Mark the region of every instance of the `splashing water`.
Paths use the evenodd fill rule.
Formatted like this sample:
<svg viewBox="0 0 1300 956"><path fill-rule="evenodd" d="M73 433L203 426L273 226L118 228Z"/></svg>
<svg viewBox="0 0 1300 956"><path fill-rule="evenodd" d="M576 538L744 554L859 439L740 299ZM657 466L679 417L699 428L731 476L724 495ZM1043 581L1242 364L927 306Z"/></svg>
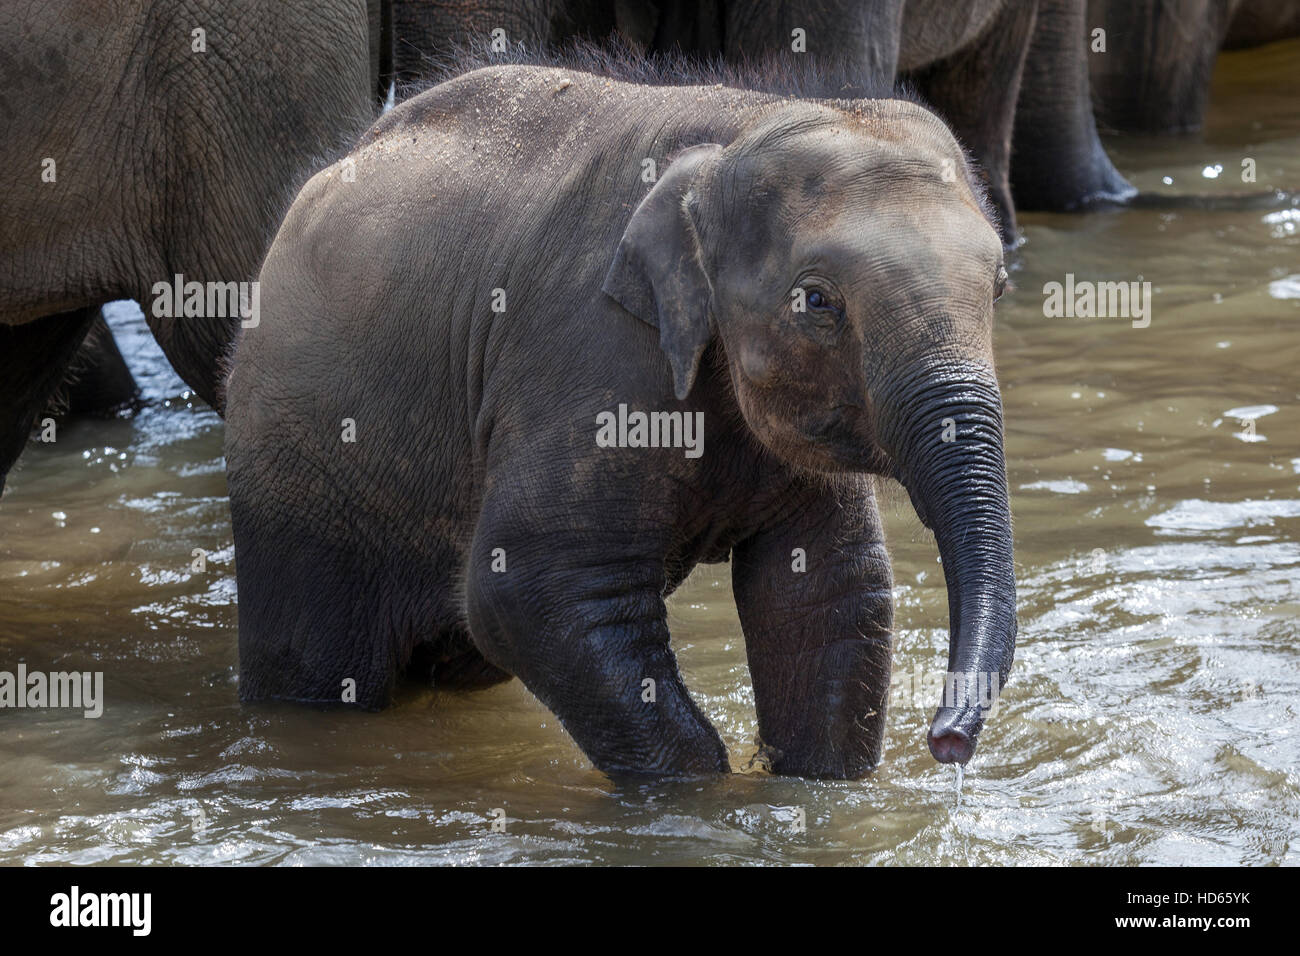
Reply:
<svg viewBox="0 0 1300 956"><path fill-rule="evenodd" d="M958 762L956 765L955 790L956 798L955 809L960 811L961 805L961 796L964 779L964 765Z"/></svg>

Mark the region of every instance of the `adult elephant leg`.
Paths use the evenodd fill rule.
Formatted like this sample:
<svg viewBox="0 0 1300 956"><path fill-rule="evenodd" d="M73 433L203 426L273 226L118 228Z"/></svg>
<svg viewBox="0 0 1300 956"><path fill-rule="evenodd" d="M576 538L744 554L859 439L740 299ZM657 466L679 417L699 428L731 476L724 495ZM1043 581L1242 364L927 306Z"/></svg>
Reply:
<svg viewBox="0 0 1300 956"><path fill-rule="evenodd" d="M1085 0L1039 0L1039 12L1025 66L1015 118L1011 178L1015 201L1023 209L1070 210L1100 203L1128 201L1137 191L1115 169L1100 142L1092 112L1088 61L1089 51Z"/></svg>
<svg viewBox="0 0 1300 956"><path fill-rule="evenodd" d="M1016 233L1015 209L1010 184L1012 137L1017 111L1017 94L1023 95L1022 73L1036 20L1034 2L1009 2L994 16L979 37L949 57L916 72L910 77L926 99L947 121L978 162L978 175L983 179L999 220L999 228L1004 244L1013 244Z"/></svg>
<svg viewBox="0 0 1300 956"><path fill-rule="evenodd" d="M798 55L824 67L828 76L850 77L856 85L848 90L833 86L824 91L833 96L877 95L891 87L897 69L904 0L878 0L828 3L817 0L730 0L725 6L725 56L730 60L760 61L778 55L791 54L796 30L801 30L806 49Z"/></svg>
<svg viewBox="0 0 1300 956"><path fill-rule="evenodd" d="M771 752L776 772L811 777L850 779L861 777L880 762L890 681L893 640L890 565L870 479L844 475L835 491L810 487L791 499L788 517L734 548L733 588L744 633L762 742Z"/></svg>
<svg viewBox="0 0 1300 956"><path fill-rule="evenodd" d="M96 317L70 366L67 380L63 390L66 394L67 411L71 414L103 415L117 410L135 401L139 394L139 388L117 345L101 311Z"/></svg>
<svg viewBox="0 0 1300 956"><path fill-rule="evenodd" d="M664 600L665 578L662 544L652 530L639 533L610 518L608 508L564 494L563 490L497 481L485 500L472 546L467 577L468 618L472 638L489 663L518 677L557 717L599 770L608 773L684 776L728 772L729 762L721 738L689 695L670 647Z"/></svg>
<svg viewBox="0 0 1300 956"><path fill-rule="evenodd" d="M648 51L675 51L704 58L719 56L723 49L723 12L720 5L723 0L660 0L656 3L648 3L643 0L615 0L613 7L613 21L605 30L616 29L624 39ZM603 24L591 23L598 28Z"/></svg>
<svg viewBox="0 0 1300 956"><path fill-rule="evenodd" d="M390 87L394 79L393 0L367 0L367 15L369 31L370 62L371 80L377 103L382 107L387 101Z"/></svg>
<svg viewBox="0 0 1300 956"><path fill-rule="evenodd" d="M514 676L490 664L472 642L462 606L457 609L462 612L453 623L440 622L434 627L432 637L415 645L405 671L406 678L438 688L466 691L476 690L512 680Z"/></svg>
<svg viewBox="0 0 1300 956"><path fill-rule="evenodd" d="M1183 0L1177 4L1154 0L1094 0L1089 5L1088 29L1105 29L1106 51L1089 55L1094 115L1102 130L1138 133L1184 133L1202 128L1215 61L1235 3L1231 0Z"/></svg>
<svg viewBox="0 0 1300 956"><path fill-rule="evenodd" d="M37 414L45 408L65 376L74 357L99 313L98 306L58 314L16 326L0 325L0 491L8 473L27 441Z"/></svg>
<svg viewBox="0 0 1300 956"><path fill-rule="evenodd" d="M204 401L220 414L224 414L223 373L222 361L231 348L241 322L240 317L206 317L156 318L149 307L145 305L146 320L159 346L177 374ZM152 300L146 298L139 300L144 304Z"/></svg>

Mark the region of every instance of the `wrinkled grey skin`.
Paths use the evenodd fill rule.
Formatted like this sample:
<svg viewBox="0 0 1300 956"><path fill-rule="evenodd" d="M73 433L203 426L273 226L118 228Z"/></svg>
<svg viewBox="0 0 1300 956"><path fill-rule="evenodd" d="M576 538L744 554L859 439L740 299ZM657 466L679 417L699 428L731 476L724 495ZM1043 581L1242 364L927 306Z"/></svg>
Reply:
<svg viewBox="0 0 1300 956"><path fill-rule="evenodd" d="M180 272L187 280L231 282L251 279L295 188L313 171L333 158L374 118L377 54L371 47L378 0L189 0L9 0L0 9L0 165L10 177L0 196L0 486L27 439L33 419L56 391L103 302L121 298L138 299L164 352L181 377L209 404L218 404L219 360L232 338L239 318L156 319L151 313L152 287ZM56 182L42 182L46 158L55 160ZM205 30L206 53L194 51L194 29Z"/></svg>
<svg viewBox="0 0 1300 956"><path fill-rule="evenodd" d="M1235 49L1255 46L1300 35L1300 0L1089 0L1089 25L1107 30L1107 54L1090 57L1094 109L1099 125L1110 131L1158 134L1173 134L1197 131L1203 126L1213 68L1220 48Z"/></svg>
<svg viewBox="0 0 1300 956"><path fill-rule="evenodd" d="M493 30L501 30L508 45L522 43L534 49L578 38L598 40L607 36L615 27L613 0L393 0L394 61L395 71L399 83L409 83L428 77L440 59L449 55L456 46L475 40L489 42ZM644 8L653 10L654 4L640 3Z"/></svg>
<svg viewBox="0 0 1300 956"><path fill-rule="evenodd" d="M395 0L399 67L409 79L422 70L420 53L444 54L451 43L484 38L500 27L509 41L535 47L583 36L600 40L615 31L645 50L682 52L737 61L791 54L792 30L803 29L807 49L800 57L825 65L830 75L852 77L854 87L827 89L827 95L863 95L899 79L913 85L948 122L977 160L1007 244L1016 238L1015 207L1065 210L1128 200L1136 192L1114 168L1099 141L1091 110L1084 17L1086 0L658 0L500 0L494 3L450 2L446 0Z"/></svg>
<svg viewBox="0 0 1300 956"><path fill-rule="evenodd" d="M1067 210L1126 200L1136 192L1113 167L1100 143L1092 116L1088 84L1083 0L873 0L837 3L818 0L740 0L727 5L727 55L757 55L760 50L789 46L790 31L798 25L808 30L809 54L855 63L858 75L898 78L914 86L948 122L979 163L1007 243L1015 241L1015 208Z"/></svg>
<svg viewBox="0 0 1300 956"><path fill-rule="evenodd" d="M993 303L1005 279L1000 240L972 191L960 146L935 114L902 100L815 102L718 86L644 86L556 67L492 66L442 84L396 108L359 141L353 184L330 166L303 187L261 269L263 323L240 334L228 387L226 456L238 571L241 697L339 703L352 680L360 707L386 706L402 669L443 686L473 686L517 676L556 715L600 770L679 776L728 770L725 746L685 688L670 646L664 600L698 562L731 561L762 740L778 773L857 778L880 761L892 646L891 572L870 476L897 476L937 540L950 590L950 671L1008 676L1015 644L1015 588L1000 405L991 346ZM704 453L692 459L680 448L599 448L596 417L622 404L634 410L703 413ZM970 759L984 714L968 699L938 710L928 740L938 761ZM654 159L657 182L642 182L643 159Z"/></svg>
<svg viewBox="0 0 1300 956"><path fill-rule="evenodd" d="M870 84L902 80L915 87L950 124L962 142L977 159L1006 242L1013 242L1016 226L1010 179L1011 136L1021 75L1036 21L1035 2L1010 3L1003 0L869 0L862 2L811 0L735 0L724 4L725 53L732 60L790 53L794 29L806 31L807 58L832 68L841 63L848 74Z"/></svg>
<svg viewBox="0 0 1300 956"><path fill-rule="evenodd" d="M1089 83L1089 47L1085 0L1038 0L1038 17L1021 82L1014 123L1011 177L1016 203L1024 209L1073 210L1133 201L1139 193L1115 169L1100 142L1093 114Z"/></svg>

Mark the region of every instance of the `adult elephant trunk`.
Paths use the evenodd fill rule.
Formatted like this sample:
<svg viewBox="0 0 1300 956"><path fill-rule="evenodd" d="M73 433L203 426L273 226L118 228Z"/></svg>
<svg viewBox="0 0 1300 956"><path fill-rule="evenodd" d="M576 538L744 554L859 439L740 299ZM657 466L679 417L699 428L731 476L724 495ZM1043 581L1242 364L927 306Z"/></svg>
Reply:
<svg viewBox="0 0 1300 956"><path fill-rule="evenodd" d="M992 368L965 364L920 370L884 395L881 438L921 520L934 531L942 560L949 597L950 633L948 672L944 695L927 738L936 761L966 763L973 755L984 718L1007 679L1012 665L1017 624L1012 537L1003 444L1001 399Z"/></svg>

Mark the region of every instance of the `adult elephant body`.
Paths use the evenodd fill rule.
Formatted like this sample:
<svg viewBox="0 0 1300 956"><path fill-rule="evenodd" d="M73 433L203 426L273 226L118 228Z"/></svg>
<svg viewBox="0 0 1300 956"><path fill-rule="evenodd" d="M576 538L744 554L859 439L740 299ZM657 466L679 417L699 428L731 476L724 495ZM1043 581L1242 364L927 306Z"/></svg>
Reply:
<svg viewBox="0 0 1300 956"><path fill-rule="evenodd" d="M456 47L475 40L496 41L512 46L522 43L534 49L546 45L557 45L579 37L604 38L614 26L613 0L470 0L393 0L394 70L399 82L410 83L426 77L451 55Z"/></svg>
<svg viewBox="0 0 1300 956"><path fill-rule="evenodd" d="M59 385L102 304L121 297L139 300L162 349L183 379L208 403L218 404L218 364L239 323L239 316L194 315L177 319L156 317L150 307L155 285L182 274L185 281L230 283L251 280L282 213L305 176L338 155L374 117L378 59L373 53L378 0L197 0L190 2L51 0L0 7L0 123L0 162L9 177L0 195L0 484L25 443L33 418Z"/></svg>
<svg viewBox="0 0 1300 956"><path fill-rule="evenodd" d="M670 649L664 600L698 562L731 559L762 737L781 773L856 778L879 761L892 653L891 579L870 474L897 476L936 536L948 577L952 638L947 670L1001 684L1012 665L1015 597L999 396L991 353L992 304L1005 279L1000 246L954 137L934 114L905 100L811 101L726 87L642 85L561 66L489 66L435 87L384 116L344 164L325 169L303 187L261 269L262 324L241 333L230 378L226 451L239 584L241 696L385 706L403 668L451 685L520 677L603 770L678 775L727 769L726 749L685 688ZM985 711L971 695L945 699L930 732L931 751L944 762L970 759Z"/></svg>
<svg viewBox="0 0 1300 956"><path fill-rule="evenodd" d="M420 50L443 52L450 44L487 36L499 27L506 41L536 46L582 36L600 39L614 30L647 51L679 51L740 62L792 55L821 63L834 82L824 90L829 95L864 95L900 80L918 89L951 126L978 161L1006 243L1015 240L1015 207L1064 210L1127 200L1136 193L1112 165L1100 143L1090 106L1084 0L662 0L654 5L632 0L531 0L477 6L438 0L397 0L399 62L409 76L420 70Z"/></svg>

